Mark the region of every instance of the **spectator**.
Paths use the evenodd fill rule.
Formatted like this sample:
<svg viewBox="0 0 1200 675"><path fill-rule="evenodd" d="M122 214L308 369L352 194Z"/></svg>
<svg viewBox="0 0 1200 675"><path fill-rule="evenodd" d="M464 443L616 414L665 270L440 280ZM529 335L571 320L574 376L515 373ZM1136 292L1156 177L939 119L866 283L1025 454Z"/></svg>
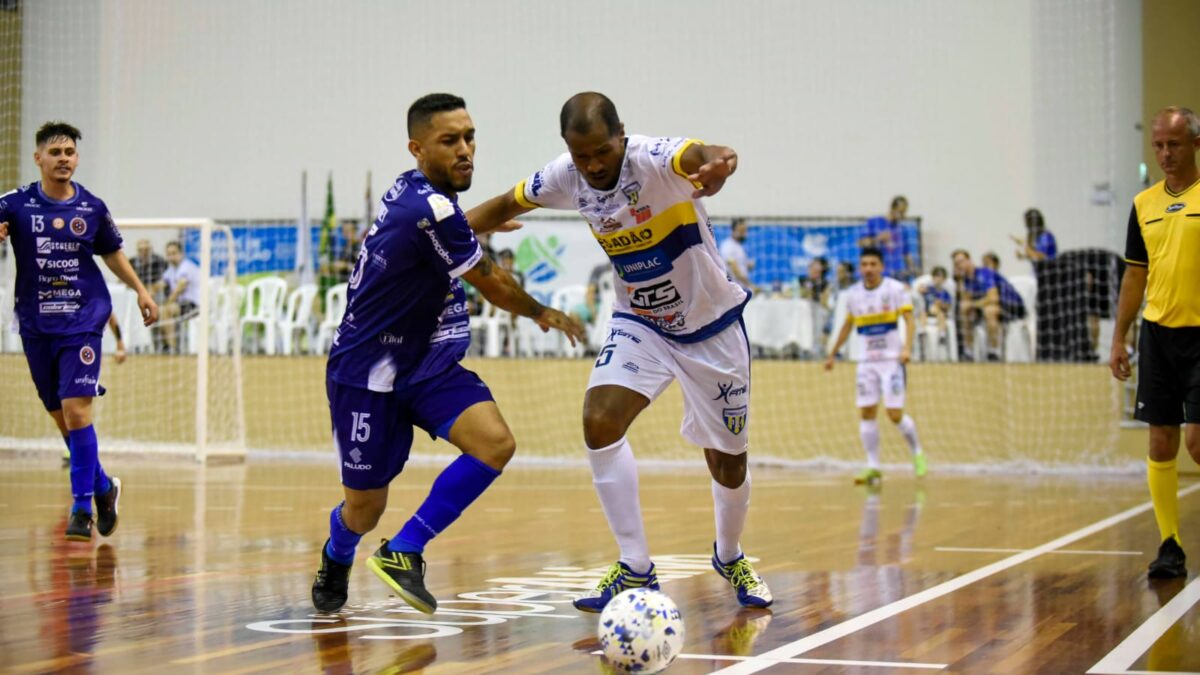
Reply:
<svg viewBox="0 0 1200 675"><path fill-rule="evenodd" d="M518 282L523 289L526 281L523 272L519 271L515 268L515 256L511 249L505 248L499 252L497 261L499 265L511 274Z"/></svg>
<svg viewBox="0 0 1200 675"><path fill-rule="evenodd" d="M477 289L465 280L462 281L468 304L468 314L471 316L480 316L482 313L482 306L483 304L481 296ZM485 256L489 257L492 261L497 261L497 255L495 250L491 244L492 232L486 232L484 233L476 233L477 240Z"/></svg>
<svg viewBox="0 0 1200 675"><path fill-rule="evenodd" d="M992 251L987 251L981 257L982 265L986 268L998 273L1000 266L1000 260L997 254Z"/></svg>
<svg viewBox="0 0 1200 675"><path fill-rule="evenodd" d="M916 290L922 296L925 316L921 318L922 322L925 317L931 317L935 319L937 327L939 342L945 341L948 337L947 326L948 319L952 310L953 299L945 284L948 278L947 270L941 266L936 266L931 271L930 282L919 286Z"/></svg>
<svg viewBox="0 0 1200 675"><path fill-rule="evenodd" d="M840 262L837 268L836 281L837 286L835 291L841 291L847 289L855 283L855 271L854 264L848 261Z"/></svg>
<svg viewBox="0 0 1200 675"><path fill-rule="evenodd" d="M1024 239L1014 235L1012 238L1021 248L1017 250L1016 254L1018 258L1023 260L1027 259L1032 262L1051 261L1057 257L1057 248L1055 236L1045 228L1044 217L1038 209L1032 208L1025 212L1024 217L1027 234Z"/></svg>
<svg viewBox="0 0 1200 675"><path fill-rule="evenodd" d="M719 249L720 256L725 261L730 278L747 290L753 290L753 286L749 278L749 274L754 268L754 261L748 257L743 244L748 234L748 227L743 217L732 220L730 237L723 241Z"/></svg>
<svg viewBox="0 0 1200 675"><path fill-rule="evenodd" d="M823 257L816 257L809 262L807 276L799 278L799 289L800 297L813 300L824 307L831 307L832 287L827 278L828 274L828 261Z"/></svg>
<svg viewBox="0 0 1200 675"><path fill-rule="evenodd" d="M1023 302L1013 286L996 271L982 266L976 267L966 250L959 249L951 253L956 275L960 280L959 314L961 322L965 360L973 360L974 334L975 323L982 318L987 327L987 360L992 361L1000 360L1001 337L1003 324L1027 316Z"/></svg>
<svg viewBox="0 0 1200 675"><path fill-rule="evenodd" d="M884 274L895 278L907 284L918 272L900 224L906 217L908 206L907 198L902 195L898 195L893 198L888 215L871 218L866 223L864 233L859 242L860 248L877 247L884 253Z"/></svg>
<svg viewBox="0 0 1200 675"><path fill-rule="evenodd" d="M611 279L614 272L613 265L608 261L595 266L590 273L588 282L583 302L572 308L570 314L587 328L589 336L593 335L591 329L598 324L606 321L609 317L600 315L600 303L601 287L606 274ZM599 350L600 344L588 344L593 351Z"/></svg>
<svg viewBox="0 0 1200 675"><path fill-rule="evenodd" d="M166 260L161 256L153 252L150 241L146 239L140 239L137 243L137 254L130 261L132 267L156 302L161 302L164 291L163 276L167 266Z"/></svg>
<svg viewBox="0 0 1200 675"><path fill-rule="evenodd" d="M180 334L179 327L181 321L190 318L196 314L199 298L200 270L191 260L184 256L181 245L173 240L166 245L166 257L168 266L163 275L167 296L162 307L164 329L163 336L168 353L177 353Z"/></svg>

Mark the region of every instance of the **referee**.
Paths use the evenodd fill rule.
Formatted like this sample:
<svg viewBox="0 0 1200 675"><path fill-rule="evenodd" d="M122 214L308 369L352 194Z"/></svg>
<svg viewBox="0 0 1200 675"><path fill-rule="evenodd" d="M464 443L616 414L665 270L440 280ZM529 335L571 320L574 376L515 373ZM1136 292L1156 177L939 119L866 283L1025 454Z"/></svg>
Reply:
<svg viewBox="0 0 1200 675"><path fill-rule="evenodd" d="M1135 196L1129 220L1125 258L1128 264L1121 284L1116 325L1109 365L1116 379L1125 380L1132 374L1124 340L1145 295L1146 303L1138 348L1140 359L1135 418L1149 424L1148 483L1162 542L1156 559L1149 565L1149 578L1186 577L1185 555L1179 538L1176 458L1180 439L1180 424L1185 425L1185 444L1192 458L1200 464L1200 260L1200 176L1195 159L1200 148L1200 120L1191 109L1170 106L1156 113L1152 126L1152 147L1166 178Z"/></svg>

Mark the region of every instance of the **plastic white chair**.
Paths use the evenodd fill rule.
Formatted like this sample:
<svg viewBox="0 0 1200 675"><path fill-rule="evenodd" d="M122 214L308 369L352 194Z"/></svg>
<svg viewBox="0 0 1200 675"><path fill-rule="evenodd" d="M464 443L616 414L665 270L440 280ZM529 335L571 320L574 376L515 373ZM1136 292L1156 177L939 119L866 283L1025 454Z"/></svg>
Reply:
<svg viewBox="0 0 1200 675"><path fill-rule="evenodd" d="M325 300L325 314L319 326L316 341L312 348L312 353L325 353L331 346L333 338L345 314L347 302L348 283L341 283L326 289Z"/></svg>
<svg viewBox="0 0 1200 675"><path fill-rule="evenodd" d="M318 290L315 284L303 284L291 292L288 297L283 317L279 321L279 328L282 345L282 354L287 355L293 355L294 341L296 331L303 330L305 335L306 342L311 352L313 348L312 306L317 294Z"/></svg>
<svg viewBox="0 0 1200 675"><path fill-rule="evenodd" d="M485 357L494 358L501 356L503 345L503 337L508 336L511 341L517 341L516 331L513 330L510 313L494 306L485 298L481 298L482 312L477 318L484 330L483 351Z"/></svg>
<svg viewBox="0 0 1200 675"><path fill-rule="evenodd" d="M953 279L946 279L942 287L950 294L951 300L950 314L946 321L946 343L942 343L938 334L938 326L936 318L928 315L928 308L924 306L924 297L920 290L928 285L932 285L932 275L924 274L913 281L914 313L918 309L927 316L923 324L918 324L914 337L916 343L915 352L922 361L958 361L957 331L955 316L956 285Z"/></svg>
<svg viewBox="0 0 1200 675"><path fill-rule="evenodd" d="M6 288L0 286L0 352L10 352L21 351L19 338L16 334L16 324L13 304L8 301L8 293Z"/></svg>
<svg viewBox="0 0 1200 675"><path fill-rule="evenodd" d="M247 288L246 300L242 318L239 323L240 329L244 331L247 326L261 326L263 330L263 338L258 345L269 355L275 355L277 347L277 324L282 315L284 296L287 290L287 283L280 277L263 277L251 282Z"/></svg>
<svg viewBox="0 0 1200 675"><path fill-rule="evenodd" d="M224 355L232 352L234 333L235 328L238 324L241 308L245 295L245 289L239 284L225 284L223 277L212 277L210 295L211 302L210 317L210 351Z"/></svg>
<svg viewBox="0 0 1200 675"><path fill-rule="evenodd" d="M582 285L568 285L554 291L551 297L550 306L569 315L575 308L581 305L586 301L587 287ZM587 345L577 342L573 348L567 337L560 332L552 331L552 337L554 344L554 353L561 356L575 358L583 356Z"/></svg>

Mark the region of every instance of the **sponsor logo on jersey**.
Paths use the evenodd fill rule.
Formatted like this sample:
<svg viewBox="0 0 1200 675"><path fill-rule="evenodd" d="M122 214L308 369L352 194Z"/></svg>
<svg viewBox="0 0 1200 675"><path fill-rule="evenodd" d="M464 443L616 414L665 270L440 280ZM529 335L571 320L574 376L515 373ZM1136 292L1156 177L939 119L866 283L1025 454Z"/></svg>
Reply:
<svg viewBox="0 0 1200 675"><path fill-rule="evenodd" d="M722 413L725 427L734 434L737 435L745 428L748 410L747 405L733 408L723 408Z"/></svg>
<svg viewBox="0 0 1200 675"><path fill-rule="evenodd" d="M70 241L60 242L48 237L36 237L36 250L37 254L47 255L54 251L77 252L81 249L79 242Z"/></svg>
<svg viewBox="0 0 1200 675"><path fill-rule="evenodd" d="M64 301L55 301L51 302L43 302L39 304L39 314L71 314L76 312L79 308L79 304L74 302Z"/></svg>
<svg viewBox="0 0 1200 675"><path fill-rule="evenodd" d="M532 196L537 197L544 186L543 172L539 170L534 174L530 183L530 189Z"/></svg>
<svg viewBox="0 0 1200 675"><path fill-rule="evenodd" d="M649 317L649 320L661 330L668 332L676 332L684 330L686 326L686 316L682 311L665 315Z"/></svg>
<svg viewBox="0 0 1200 675"><path fill-rule="evenodd" d="M71 282L78 282L78 275L65 274L56 276L38 275L38 284L49 284L55 286L64 286Z"/></svg>
<svg viewBox="0 0 1200 675"><path fill-rule="evenodd" d="M85 365L91 365L95 362L96 354L92 347L88 345L85 345L80 348L79 355L80 361Z"/></svg>
<svg viewBox="0 0 1200 675"><path fill-rule="evenodd" d="M638 365L632 362L625 362L622 366L622 368L632 373L636 374L640 371Z"/></svg>
<svg viewBox="0 0 1200 675"><path fill-rule="evenodd" d="M359 471L369 470L373 468L371 464L362 464L361 462L363 454L359 448L355 447L348 453L353 463L343 461L343 466L349 469Z"/></svg>
<svg viewBox="0 0 1200 675"><path fill-rule="evenodd" d="M627 338L633 342L640 344L642 340L637 336L619 328L610 328L608 335L605 342L610 342L619 337Z"/></svg>
<svg viewBox="0 0 1200 675"><path fill-rule="evenodd" d="M60 287L47 290L37 290L38 300L65 299L72 299L81 298L82 294L81 290L68 287Z"/></svg>
<svg viewBox="0 0 1200 675"><path fill-rule="evenodd" d="M95 209L89 206L88 202L83 202L76 207L76 211L79 212L92 213Z"/></svg>
<svg viewBox="0 0 1200 675"><path fill-rule="evenodd" d="M614 262L618 276L624 281L634 283L659 277L671 271L673 266L660 249L652 249L648 252L616 257Z"/></svg>
<svg viewBox="0 0 1200 675"><path fill-rule="evenodd" d="M719 390L717 396L712 399L713 401L722 400L726 405L730 403L730 397L735 397L747 394L747 386L734 387L734 383L732 380L727 384L719 382L717 384Z"/></svg>
<svg viewBox="0 0 1200 675"><path fill-rule="evenodd" d="M381 270L386 270L388 265L388 259L384 256L377 252L371 253L370 261L373 266Z"/></svg>
<svg viewBox="0 0 1200 675"><path fill-rule="evenodd" d="M653 238L653 231L648 227L639 229L613 235L599 240L606 253L612 254L620 252L627 249L644 245L651 242Z"/></svg>
<svg viewBox="0 0 1200 675"><path fill-rule="evenodd" d="M665 138L657 138L649 150L649 154L653 156L658 156L666 149L669 139Z"/></svg>
<svg viewBox="0 0 1200 675"><path fill-rule="evenodd" d="M26 208L40 208L41 204L37 200L35 197L30 197L29 201L26 205Z"/></svg>
<svg viewBox="0 0 1200 675"><path fill-rule="evenodd" d="M417 227L420 229L426 229L432 225L428 218L421 218L417 223Z"/></svg>
<svg viewBox="0 0 1200 675"><path fill-rule="evenodd" d="M667 309L676 307L682 304L682 299L677 289L671 281L665 281L660 283L638 288L627 287L631 308L645 312L657 312Z"/></svg>
<svg viewBox="0 0 1200 675"><path fill-rule="evenodd" d="M90 385L94 385L98 384L97 379L89 375L85 375L74 379L73 382L75 384Z"/></svg>
<svg viewBox="0 0 1200 675"><path fill-rule="evenodd" d="M622 223L618 220L614 218L603 218L595 228L598 233L603 234L614 232L622 228Z"/></svg>
<svg viewBox="0 0 1200 675"><path fill-rule="evenodd" d="M432 229L424 229L429 238L433 246L435 251L447 265L454 266L454 261L448 252L444 247Z"/></svg>
<svg viewBox="0 0 1200 675"><path fill-rule="evenodd" d="M65 223L64 219L60 218L54 218L52 224L55 229L61 229L65 227Z"/></svg>
<svg viewBox="0 0 1200 675"><path fill-rule="evenodd" d="M402 195L407 188L407 181L399 180L388 190L383 199L388 202L394 202Z"/></svg>
<svg viewBox="0 0 1200 675"><path fill-rule="evenodd" d="M58 260L52 259L36 258L39 269L77 270L79 267L79 260L75 258Z"/></svg>
<svg viewBox="0 0 1200 675"><path fill-rule="evenodd" d="M397 336L389 332L384 332L379 335L379 343L386 346L398 346L403 344L404 336Z"/></svg>
<svg viewBox="0 0 1200 675"><path fill-rule="evenodd" d="M630 208L630 214L634 217L636 224L640 225L643 224L652 218L652 209L648 206L644 206L640 208Z"/></svg>
<svg viewBox="0 0 1200 675"><path fill-rule="evenodd" d="M1186 203L1179 202L1172 204L1165 209L1165 213L1173 213L1181 210L1186 207Z"/></svg>
<svg viewBox="0 0 1200 675"><path fill-rule="evenodd" d="M76 216L70 222L70 228L73 234L77 236L81 236L85 234L87 230L87 222L81 217Z"/></svg>

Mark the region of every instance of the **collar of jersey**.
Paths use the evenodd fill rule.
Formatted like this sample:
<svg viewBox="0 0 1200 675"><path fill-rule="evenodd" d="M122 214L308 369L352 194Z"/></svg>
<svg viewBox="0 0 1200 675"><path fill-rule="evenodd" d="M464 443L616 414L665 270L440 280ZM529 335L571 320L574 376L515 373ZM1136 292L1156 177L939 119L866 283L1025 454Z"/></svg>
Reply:
<svg viewBox="0 0 1200 675"><path fill-rule="evenodd" d="M1178 193L1174 192L1168 187L1165 178L1163 182L1164 186L1164 191L1170 196L1176 198L1181 197L1198 184L1200 184L1200 179L1198 179Z"/></svg>
<svg viewBox="0 0 1200 675"><path fill-rule="evenodd" d="M74 193L72 197L66 200L57 200L48 196L42 188L41 181L37 181L36 185L39 196L43 199L54 204L64 205L73 203L79 198L80 192L80 186L72 180L71 183L74 189Z"/></svg>

